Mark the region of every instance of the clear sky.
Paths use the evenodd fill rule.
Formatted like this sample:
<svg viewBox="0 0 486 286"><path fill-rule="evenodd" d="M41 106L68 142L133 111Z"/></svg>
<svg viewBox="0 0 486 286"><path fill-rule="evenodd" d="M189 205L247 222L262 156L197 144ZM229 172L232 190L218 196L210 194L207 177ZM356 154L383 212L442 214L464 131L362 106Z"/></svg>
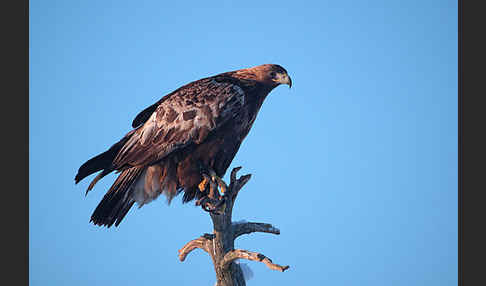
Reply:
<svg viewBox="0 0 486 286"><path fill-rule="evenodd" d="M186 242L212 230L209 217L192 203L182 205L180 195L169 207L163 197L139 209L133 208L118 228L101 228L88 223L91 214L115 178L113 174L102 180L86 198L84 194L91 177L75 186L74 177L81 163L105 150L130 130L131 121L138 112L185 83L219 73L266 63L277 63L286 68L293 80L293 88L278 87L267 98L249 135L243 143L231 166L243 166L241 174L252 173L253 177L239 195L233 218L272 223L281 229L281 235L255 234L237 239L236 247L261 252L280 264L292 266L284 273L271 270L261 263L246 262L255 274L248 285L457 285L457 1L192 1L34 1L30 5L30 285L214 285L215 275L209 256L201 251L192 252L182 264L176 253Z"/></svg>

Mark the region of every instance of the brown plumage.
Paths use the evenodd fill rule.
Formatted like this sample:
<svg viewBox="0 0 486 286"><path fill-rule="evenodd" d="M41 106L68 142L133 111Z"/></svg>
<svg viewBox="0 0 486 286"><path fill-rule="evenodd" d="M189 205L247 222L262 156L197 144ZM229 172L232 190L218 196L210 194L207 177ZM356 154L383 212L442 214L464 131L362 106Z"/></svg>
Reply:
<svg viewBox="0 0 486 286"><path fill-rule="evenodd" d="M197 186L202 180L201 170L213 169L219 177L223 177L226 171L251 127L264 100L272 89L281 84L291 85L291 81L285 69L278 65L266 65L224 73L192 82L167 95L138 114L132 124L133 129L107 151L89 160L80 167L75 179L76 183L96 172L101 171L89 186L87 192L91 190L98 180L113 171L121 173L97 207L90 219L95 225L118 225L136 201L140 207L158 197L161 193L165 194L169 202L183 190L183 203L207 195L198 190Z"/></svg>

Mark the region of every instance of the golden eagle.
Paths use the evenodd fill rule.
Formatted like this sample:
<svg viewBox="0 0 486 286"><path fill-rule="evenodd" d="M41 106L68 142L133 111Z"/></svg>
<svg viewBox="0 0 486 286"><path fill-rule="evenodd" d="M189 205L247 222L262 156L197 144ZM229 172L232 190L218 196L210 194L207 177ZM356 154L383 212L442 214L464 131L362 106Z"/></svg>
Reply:
<svg viewBox="0 0 486 286"><path fill-rule="evenodd" d="M79 169L75 179L76 184L84 178L96 172L101 171L93 180L86 191L87 194L101 178L114 171L120 174L97 207L91 217L91 221L96 225L111 227L113 224L118 225L136 201L140 207L164 193L170 203L173 197L184 191L183 202L204 198L208 193L206 189L206 173L218 179L224 176L226 171L248 133L266 96L276 87L281 84L292 85L291 79L284 68L279 65L265 64L258 66L224 73L192 82L163 97L159 101L140 112L133 121L132 125L134 129L103 153L85 162Z"/></svg>

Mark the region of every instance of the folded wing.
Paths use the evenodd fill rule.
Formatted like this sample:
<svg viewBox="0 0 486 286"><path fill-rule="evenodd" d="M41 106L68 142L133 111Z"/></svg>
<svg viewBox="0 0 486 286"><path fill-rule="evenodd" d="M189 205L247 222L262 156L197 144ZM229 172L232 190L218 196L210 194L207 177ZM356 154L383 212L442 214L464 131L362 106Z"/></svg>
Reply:
<svg viewBox="0 0 486 286"><path fill-rule="evenodd" d="M198 144L204 141L208 134L236 115L244 103L244 93L242 89L230 81L220 80L213 78L207 78L192 83L182 87L174 92L161 99L156 106L153 105L141 112L134 121L133 125L139 125L143 123L123 146L113 160L113 166L117 169L128 167L147 165L162 159L172 152L193 142Z"/></svg>

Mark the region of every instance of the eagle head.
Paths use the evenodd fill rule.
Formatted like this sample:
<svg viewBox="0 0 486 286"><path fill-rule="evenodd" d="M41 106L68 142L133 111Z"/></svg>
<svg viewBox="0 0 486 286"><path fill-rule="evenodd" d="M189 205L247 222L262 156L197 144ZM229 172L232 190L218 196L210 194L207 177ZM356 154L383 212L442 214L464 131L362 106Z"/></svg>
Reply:
<svg viewBox="0 0 486 286"><path fill-rule="evenodd" d="M242 78L255 80L269 87L274 88L281 84L288 84L290 89L292 85L292 81L286 70L282 66L275 64L265 64L257 66L237 71L236 74L239 78Z"/></svg>

